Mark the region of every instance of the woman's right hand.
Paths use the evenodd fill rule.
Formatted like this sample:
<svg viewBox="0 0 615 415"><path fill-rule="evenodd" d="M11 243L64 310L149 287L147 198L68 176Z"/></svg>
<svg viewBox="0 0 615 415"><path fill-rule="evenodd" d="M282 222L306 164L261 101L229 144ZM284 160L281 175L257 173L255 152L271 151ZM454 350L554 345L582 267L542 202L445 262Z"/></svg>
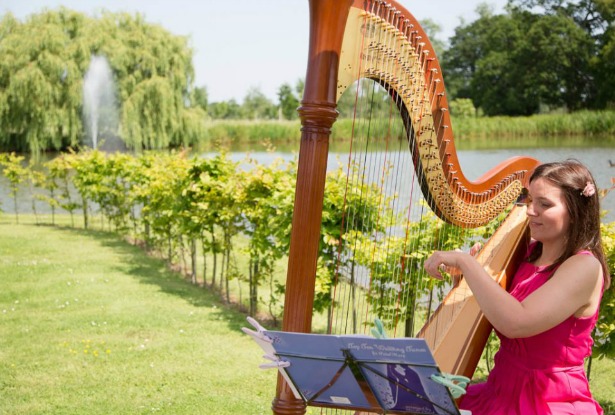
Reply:
<svg viewBox="0 0 615 415"><path fill-rule="evenodd" d="M451 276L453 286L457 285L463 276L461 269L457 266L447 262L456 257L454 253L464 254L459 248L453 251L449 251L451 255L445 255L445 251L436 251L424 264L425 268L429 275L438 279L442 279L443 277L441 273L445 272ZM477 242L470 248L469 255L475 258L482 247L482 243ZM434 262L437 266L437 270L433 270ZM441 258L442 262L438 263L436 258Z"/></svg>

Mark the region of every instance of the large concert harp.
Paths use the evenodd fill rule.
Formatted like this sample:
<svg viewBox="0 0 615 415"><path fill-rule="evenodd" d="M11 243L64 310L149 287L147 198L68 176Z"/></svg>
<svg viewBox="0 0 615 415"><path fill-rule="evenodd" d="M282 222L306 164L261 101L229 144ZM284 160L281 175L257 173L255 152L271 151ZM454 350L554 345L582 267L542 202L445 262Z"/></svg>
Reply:
<svg viewBox="0 0 615 415"><path fill-rule="evenodd" d="M311 332L312 317L323 205L331 129L338 116L336 104L340 94L361 79L371 80L385 90L402 126L403 142L408 158L409 170L404 170L409 188L415 182L428 207L443 221L461 228L475 228L486 224L513 206L478 257L488 271L504 286L508 272L518 258L519 245L525 234L526 222L524 208L513 204L521 193L528 174L538 163L532 158L513 158L493 168L476 181L468 180L462 172L455 147L441 70L432 47L424 31L410 13L394 1L368 0L310 0L310 44L304 96L299 111L302 127L284 309L283 331ZM436 311L425 318L427 322L418 334L427 339L438 364L443 371L471 376L491 329L463 281L449 293ZM272 408L275 414L303 414L306 410L304 403L296 399L281 376ZM407 275L420 264L409 264L412 252L406 251L399 258ZM385 228L400 232L397 224L379 228L377 240ZM357 266L369 275L369 266ZM409 221L416 218L410 213ZM363 330L365 322L358 324Z"/></svg>

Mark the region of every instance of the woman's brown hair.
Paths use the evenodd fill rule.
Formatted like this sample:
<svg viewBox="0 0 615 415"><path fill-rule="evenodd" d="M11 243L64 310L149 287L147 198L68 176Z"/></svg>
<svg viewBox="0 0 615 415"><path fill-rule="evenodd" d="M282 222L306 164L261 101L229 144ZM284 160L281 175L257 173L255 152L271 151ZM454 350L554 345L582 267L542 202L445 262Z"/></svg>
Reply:
<svg viewBox="0 0 615 415"><path fill-rule="evenodd" d="M601 240L600 219L600 203L595 181L591 173L583 164L576 160L571 159L564 161L541 164L535 169L530 178L530 183L541 177L561 189L564 196L570 219L570 224L565 249L562 254L552 266L557 266L576 253L583 250L588 250L599 260L603 267L604 283L604 289L608 288L611 280ZM531 262L537 259L542 253L542 243L538 242L536 247L532 251L528 259ZM586 187L591 191L586 191Z"/></svg>

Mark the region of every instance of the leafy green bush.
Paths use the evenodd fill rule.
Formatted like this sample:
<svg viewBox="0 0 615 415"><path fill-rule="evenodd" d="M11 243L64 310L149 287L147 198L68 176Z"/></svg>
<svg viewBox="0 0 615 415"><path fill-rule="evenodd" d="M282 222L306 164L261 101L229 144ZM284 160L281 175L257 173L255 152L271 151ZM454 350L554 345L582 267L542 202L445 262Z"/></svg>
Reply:
<svg viewBox="0 0 615 415"><path fill-rule="evenodd" d="M600 314L595 335L595 353L600 357L615 357L615 289L612 283L610 288L604 292L600 310ZM602 225L602 238L609 268L611 276L615 276L615 222Z"/></svg>

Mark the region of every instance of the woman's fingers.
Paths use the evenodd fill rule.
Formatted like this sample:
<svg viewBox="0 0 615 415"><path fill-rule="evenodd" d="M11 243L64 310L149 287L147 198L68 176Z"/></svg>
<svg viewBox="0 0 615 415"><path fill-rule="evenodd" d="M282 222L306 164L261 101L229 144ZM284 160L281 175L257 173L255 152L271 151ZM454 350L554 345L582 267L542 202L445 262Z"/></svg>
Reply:
<svg viewBox="0 0 615 415"><path fill-rule="evenodd" d="M462 262L463 257L469 255L458 249L451 251L435 251L424 263L424 267L426 271L431 277L442 280L444 278L442 274L444 272L451 276L454 286L458 283L462 276L462 270L458 267ZM476 243L471 247L469 254L470 256L475 257L482 247L480 243Z"/></svg>
<svg viewBox="0 0 615 415"><path fill-rule="evenodd" d="M462 273L460 269L456 267L446 267L445 271L453 277L458 278L462 277Z"/></svg>
<svg viewBox="0 0 615 415"><path fill-rule="evenodd" d="M451 276L454 282L460 278L462 274L461 270L457 267L457 263L456 259L458 255L463 254L462 250L457 250L453 251L436 251L424 262L424 267L427 273L434 278L443 279L442 273L445 272Z"/></svg>
<svg viewBox="0 0 615 415"><path fill-rule="evenodd" d="M432 277L438 279L443 279L441 272L441 267L445 267L445 265L439 258L439 251L435 251L424 263L424 268L427 273Z"/></svg>

